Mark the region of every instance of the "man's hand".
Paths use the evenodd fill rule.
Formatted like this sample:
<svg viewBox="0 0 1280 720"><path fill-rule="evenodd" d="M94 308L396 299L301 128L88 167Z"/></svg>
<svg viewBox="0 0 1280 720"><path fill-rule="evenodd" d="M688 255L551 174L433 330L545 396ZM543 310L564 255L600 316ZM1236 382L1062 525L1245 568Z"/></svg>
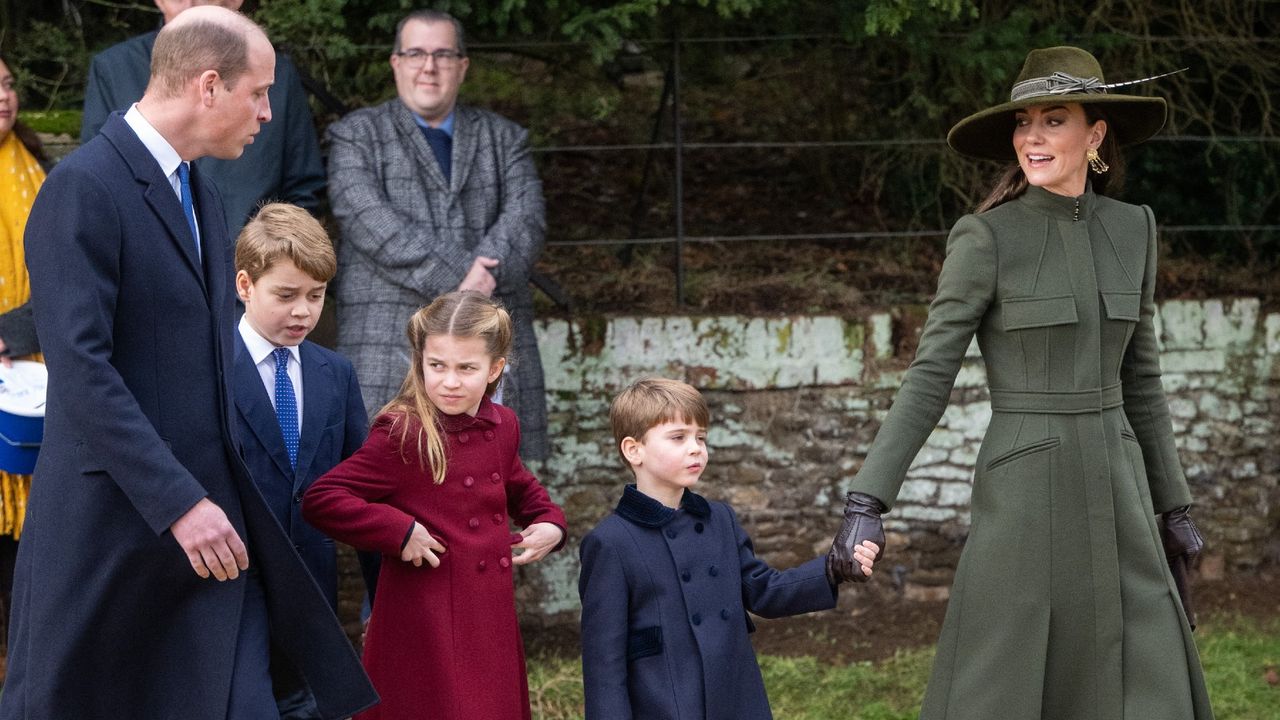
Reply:
<svg viewBox="0 0 1280 720"><path fill-rule="evenodd" d="M563 537L563 530L554 524L545 522L531 524L520 533L522 540L512 547L525 549L523 553L514 556L512 561L514 565L525 565L539 560L547 555L553 548L557 546Z"/></svg>
<svg viewBox="0 0 1280 720"><path fill-rule="evenodd" d="M411 562L420 568L424 560L433 568L440 566L440 560L436 553L444 553L446 548L436 539L419 523L415 522L412 532L401 553L401 559L406 562Z"/></svg>
<svg viewBox="0 0 1280 720"><path fill-rule="evenodd" d="M247 570L249 566L247 549L222 509L207 498L203 498L170 526L172 534L186 554L193 569L200 578L208 578L211 574L219 581L237 578L240 571Z"/></svg>
<svg viewBox="0 0 1280 720"><path fill-rule="evenodd" d="M458 287L459 292L470 290L479 292L489 297L496 288L496 281L490 269L498 266L500 261L496 259L483 256L477 256L467 274Z"/></svg>

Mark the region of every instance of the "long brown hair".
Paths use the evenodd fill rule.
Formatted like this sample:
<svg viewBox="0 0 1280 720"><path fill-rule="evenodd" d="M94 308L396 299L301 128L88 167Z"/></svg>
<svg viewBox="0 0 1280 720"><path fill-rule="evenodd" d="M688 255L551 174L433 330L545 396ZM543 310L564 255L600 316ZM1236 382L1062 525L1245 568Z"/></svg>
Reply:
<svg viewBox="0 0 1280 720"><path fill-rule="evenodd" d="M1120 149L1117 128L1108 122L1107 131L1098 150L1100 158L1110 166L1106 174L1094 172L1092 168L1088 168L1087 177L1095 194L1115 196L1122 189L1125 173L1125 161ZM1020 165L1016 163L1002 170L992 188L975 209L975 213L981 213L1021 196L1027 189L1029 184ZM1107 119L1102 111L1095 105L1082 104L1089 125Z"/></svg>
<svg viewBox="0 0 1280 720"><path fill-rule="evenodd" d="M397 395L379 412L393 415L391 432L399 431L399 445L402 458L407 458L412 426L417 425L415 450L421 467L429 465L434 482L440 485L444 480L447 467L444 438L438 421L438 410L431 402L426 391L424 376L424 352L428 336L450 336L460 338L481 338L491 359L508 358L512 347L513 329L509 314L498 302L480 293L472 291L456 291L440 296L412 316L406 329L411 351L410 367ZM501 381L501 375L486 386L485 395L491 396Z"/></svg>
<svg viewBox="0 0 1280 720"><path fill-rule="evenodd" d="M48 159L44 151L42 142L36 133L15 116L15 120L12 131L23 145L36 159L42 165L47 165ZM0 54L0 61L12 73L13 67L4 56Z"/></svg>

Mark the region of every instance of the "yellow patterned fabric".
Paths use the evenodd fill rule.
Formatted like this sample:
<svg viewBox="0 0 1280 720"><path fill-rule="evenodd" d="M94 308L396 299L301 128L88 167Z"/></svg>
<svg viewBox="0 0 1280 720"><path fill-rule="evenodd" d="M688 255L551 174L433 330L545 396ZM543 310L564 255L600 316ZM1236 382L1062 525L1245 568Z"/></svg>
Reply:
<svg viewBox="0 0 1280 720"><path fill-rule="evenodd" d="M29 280L25 264L23 236L28 217L37 193L45 178L45 173L34 157L11 131L0 142L0 313L8 312L28 301L30 294ZM15 475L0 471L0 534L20 537L31 480L30 475Z"/></svg>

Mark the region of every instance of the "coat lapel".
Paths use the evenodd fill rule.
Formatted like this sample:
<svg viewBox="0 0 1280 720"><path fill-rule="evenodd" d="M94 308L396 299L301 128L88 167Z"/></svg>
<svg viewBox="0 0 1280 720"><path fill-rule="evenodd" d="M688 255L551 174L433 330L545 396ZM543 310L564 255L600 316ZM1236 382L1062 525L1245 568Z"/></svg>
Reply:
<svg viewBox="0 0 1280 720"><path fill-rule="evenodd" d="M113 144L129 166L136 181L147 186L142 194L165 228L172 242L176 244L187 266L195 275L205 295L206 303L209 298L201 265L196 256L194 241L183 213L181 203L167 177L163 175L160 167L146 147L119 114L113 114L103 126L102 132Z"/></svg>
<svg viewBox="0 0 1280 720"><path fill-rule="evenodd" d="M298 472L295 478L295 483L310 476L308 470L315 457L318 445L326 426L330 401L334 398L334 393L330 390L336 386L327 363L322 354L309 344L304 343L299 347L302 359L303 415L297 461Z"/></svg>
<svg viewBox="0 0 1280 720"><path fill-rule="evenodd" d="M266 449L278 468L285 477L294 477L294 471L290 464L277 418L261 377L238 331L234 337L236 361L234 365L235 389L234 395L236 406L262 447Z"/></svg>
<svg viewBox="0 0 1280 720"><path fill-rule="evenodd" d="M437 161L421 130L414 119L412 112L401 101L393 100L395 110L393 114L394 122L404 141L404 146L409 148L408 154L419 167L426 179L440 191L449 192L450 190ZM452 157L457 159L456 137ZM458 169L455 164L454 171Z"/></svg>
<svg viewBox="0 0 1280 720"><path fill-rule="evenodd" d="M477 149L476 125L471 115L465 107L455 106L451 163L451 190L456 193L464 187Z"/></svg>

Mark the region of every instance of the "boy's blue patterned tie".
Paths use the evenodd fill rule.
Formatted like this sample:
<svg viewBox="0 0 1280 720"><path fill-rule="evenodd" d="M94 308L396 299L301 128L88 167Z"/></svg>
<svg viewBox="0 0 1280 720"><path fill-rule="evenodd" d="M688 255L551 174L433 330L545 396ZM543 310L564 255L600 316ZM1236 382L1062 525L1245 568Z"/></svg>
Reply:
<svg viewBox="0 0 1280 720"><path fill-rule="evenodd" d="M194 213L193 198L191 190L189 164L181 161L177 169L180 185L180 194L183 211L194 240L197 260L201 259L201 247Z"/></svg>
<svg viewBox="0 0 1280 720"><path fill-rule="evenodd" d="M290 353L288 349L283 347L272 350L275 361L275 410L291 465L296 469L297 455L299 444L299 429L297 403L292 382L289 377L287 370Z"/></svg>

